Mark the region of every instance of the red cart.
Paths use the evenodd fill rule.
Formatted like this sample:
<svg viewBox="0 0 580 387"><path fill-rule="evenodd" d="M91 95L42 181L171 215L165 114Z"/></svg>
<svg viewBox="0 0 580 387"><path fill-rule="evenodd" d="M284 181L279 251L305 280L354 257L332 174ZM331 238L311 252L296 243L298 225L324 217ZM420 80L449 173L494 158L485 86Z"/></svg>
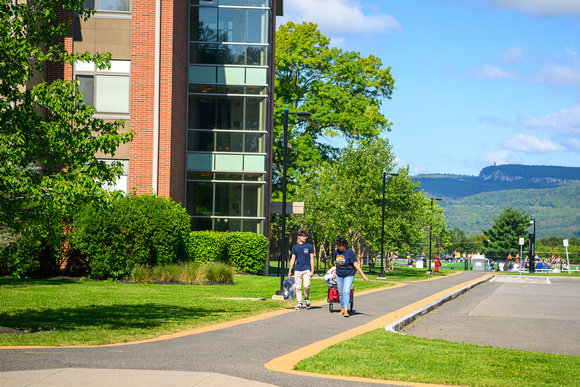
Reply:
<svg viewBox="0 0 580 387"><path fill-rule="evenodd" d="M334 302L340 304L340 296L337 285L333 284L332 285L328 285L328 294L327 301L329 305L329 312L333 312L334 307L333 306ZM353 301L354 289L351 285L350 294L350 300L348 310L351 315L353 312Z"/></svg>

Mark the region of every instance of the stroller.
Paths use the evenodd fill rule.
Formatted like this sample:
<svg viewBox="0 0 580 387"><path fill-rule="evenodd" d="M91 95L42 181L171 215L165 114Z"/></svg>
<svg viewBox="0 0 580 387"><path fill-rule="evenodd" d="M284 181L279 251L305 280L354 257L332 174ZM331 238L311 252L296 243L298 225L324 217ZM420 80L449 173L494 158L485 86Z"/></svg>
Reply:
<svg viewBox="0 0 580 387"><path fill-rule="evenodd" d="M329 307L329 312L333 312L334 309L333 304L336 303L340 304L340 296L339 291L337 286L336 275L336 267L331 267L324 277L328 288L328 293L327 300ZM352 314L353 312L353 301L354 289L351 285L350 294L350 300L348 308L349 313Z"/></svg>

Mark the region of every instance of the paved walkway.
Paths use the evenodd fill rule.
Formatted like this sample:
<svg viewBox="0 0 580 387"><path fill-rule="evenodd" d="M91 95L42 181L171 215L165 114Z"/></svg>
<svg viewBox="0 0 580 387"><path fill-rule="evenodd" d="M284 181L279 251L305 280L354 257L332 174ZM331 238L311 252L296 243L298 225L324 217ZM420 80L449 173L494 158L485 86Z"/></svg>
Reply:
<svg viewBox="0 0 580 387"><path fill-rule="evenodd" d="M0 348L0 385L15 386L102 386L125 385L154 386L219 386L224 385L257 386L266 385L289 386L299 385L304 386L370 386L372 381L360 379L335 379L315 377L294 371L286 372L296 360L308 356L335 342L367 330L393 323L401 319L410 319L418 309L433 307L444 296L463 288L465 284L481 281L484 273L468 272L429 281L413 282L362 295L355 292L354 312L348 319L329 312L326 302L314 304L312 309L296 311L290 309L204 329L200 329L146 342L112 346L65 348ZM391 382L386 385L418 385ZM578 292L580 281L576 281L574 289ZM487 285L483 283L477 289Z"/></svg>

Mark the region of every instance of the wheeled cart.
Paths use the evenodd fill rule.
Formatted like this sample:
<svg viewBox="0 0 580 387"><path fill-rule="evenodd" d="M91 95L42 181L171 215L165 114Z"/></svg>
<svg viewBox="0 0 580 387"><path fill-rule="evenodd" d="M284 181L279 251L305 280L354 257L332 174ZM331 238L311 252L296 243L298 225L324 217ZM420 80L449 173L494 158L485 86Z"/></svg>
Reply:
<svg viewBox="0 0 580 387"><path fill-rule="evenodd" d="M334 307L333 306L334 302L340 304L340 296L337 285L333 284L328 286L328 295L327 300L329 307L329 312L333 312ZM355 288L351 287L350 292L350 300L348 310L351 315L353 312L353 301L354 289Z"/></svg>

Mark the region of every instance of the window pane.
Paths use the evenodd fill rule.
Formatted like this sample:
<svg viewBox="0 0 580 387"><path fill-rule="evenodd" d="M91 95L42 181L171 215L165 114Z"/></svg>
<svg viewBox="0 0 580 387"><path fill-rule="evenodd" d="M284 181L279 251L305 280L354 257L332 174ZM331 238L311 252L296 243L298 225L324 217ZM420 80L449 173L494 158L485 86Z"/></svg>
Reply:
<svg viewBox="0 0 580 387"><path fill-rule="evenodd" d="M263 200L263 186L259 185L255 185L245 184L244 189L243 216L248 217L255 217L262 216L263 211L262 206Z"/></svg>
<svg viewBox="0 0 580 387"><path fill-rule="evenodd" d="M247 68L246 71L246 83L249 84L267 84L267 69L263 68Z"/></svg>
<svg viewBox="0 0 580 387"><path fill-rule="evenodd" d="M245 232L254 232L259 234L263 233L262 226L264 221L260 220L249 220L245 219L241 222L243 222L243 226L242 231Z"/></svg>
<svg viewBox="0 0 580 387"><path fill-rule="evenodd" d="M252 65L267 66L267 46L247 46L247 65Z"/></svg>
<svg viewBox="0 0 580 387"><path fill-rule="evenodd" d="M212 172L198 172L188 171L187 174L187 179L190 180L211 180L212 176Z"/></svg>
<svg viewBox="0 0 580 387"><path fill-rule="evenodd" d="M199 231L212 230L212 222L211 218L191 218L191 229L194 231Z"/></svg>
<svg viewBox="0 0 580 387"><path fill-rule="evenodd" d="M224 173L216 173L215 175L215 179L218 180L240 180L241 182L243 174L239 173L234 173L226 172Z"/></svg>
<svg viewBox="0 0 580 387"><path fill-rule="evenodd" d="M247 0L247 4L248 6L261 7L267 7L268 5L268 1L270 0Z"/></svg>
<svg viewBox="0 0 580 387"><path fill-rule="evenodd" d="M79 82L79 90L82 95L83 93L83 100L86 105L93 105L94 84L94 80L93 76L88 76L80 75L76 77Z"/></svg>
<svg viewBox="0 0 580 387"><path fill-rule="evenodd" d="M217 56L219 45L209 43L205 44L201 44L192 43L190 46L189 63L194 64L216 64L218 59L217 60Z"/></svg>
<svg viewBox="0 0 580 387"><path fill-rule="evenodd" d="M189 82L203 82L216 83L216 66L189 66Z"/></svg>
<svg viewBox="0 0 580 387"><path fill-rule="evenodd" d="M265 119L266 99L260 98L252 98L248 97L246 100L246 115L245 130L256 130L265 131Z"/></svg>
<svg viewBox="0 0 580 387"><path fill-rule="evenodd" d="M222 45L221 48L219 62L217 63L224 64L239 64L243 65L245 60L245 46L241 45Z"/></svg>
<svg viewBox="0 0 580 387"><path fill-rule="evenodd" d="M98 11L109 11L126 12L130 12L130 0L96 0L97 8Z"/></svg>
<svg viewBox="0 0 580 387"><path fill-rule="evenodd" d="M248 10L248 20L247 24L248 28L247 35L247 43L268 43L268 10Z"/></svg>
<svg viewBox="0 0 580 387"><path fill-rule="evenodd" d="M217 41L217 8L199 7L190 7L190 40L195 41L202 41L213 42Z"/></svg>
<svg viewBox="0 0 580 387"><path fill-rule="evenodd" d="M246 4L246 0L219 0L219 5L241 6L245 6Z"/></svg>
<svg viewBox="0 0 580 387"><path fill-rule="evenodd" d="M190 96L188 114L188 129L215 129L216 98L210 96L206 97L202 96Z"/></svg>
<svg viewBox="0 0 580 387"><path fill-rule="evenodd" d="M214 215L219 216L241 216L241 206L242 184L219 183L215 183L216 188L215 201L215 211Z"/></svg>
<svg viewBox="0 0 580 387"><path fill-rule="evenodd" d="M129 96L130 80L128 76L105 76L97 75L95 78L96 86L95 90L96 96L95 100L96 100L95 106L97 111L101 113L107 112L116 113L129 113Z"/></svg>
<svg viewBox="0 0 580 387"><path fill-rule="evenodd" d="M218 97L217 114L217 118L216 129L236 129L240 130L243 129L243 97Z"/></svg>
<svg viewBox="0 0 580 387"><path fill-rule="evenodd" d="M187 182L187 189L186 206L187 210L190 215L212 215L212 198L213 190L212 183L207 182Z"/></svg>
<svg viewBox="0 0 580 387"><path fill-rule="evenodd" d="M244 148L244 152L255 153L265 153L264 140L264 134L254 134L246 133L245 135Z"/></svg>
<svg viewBox="0 0 580 387"><path fill-rule="evenodd" d="M243 133L216 133L217 139L217 144L216 151L235 152L243 152Z"/></svg>
<svg viewBox="0 0 580 387"><path fill-rule="evenodd" d="M204 132L188 131L188 143L187 145L188 151L205 151L209 152L214 151L214 133L210 132Z"/></svg>
<svg viewBox="0 0 580 387"><path fill-rule="evenodd" d="M245 42L246 24L246 11L243 9L229 9L220 9L218 26L219 30L219 41L230 42Z"/></svg>
<svg viewBox="0 0 580 387"><path fill-rule="evenodd" d="M217 78L219 83L237 84L241 84L245 83L245 79L246 69L242 67L221 67L217 69Z"/></svg>

